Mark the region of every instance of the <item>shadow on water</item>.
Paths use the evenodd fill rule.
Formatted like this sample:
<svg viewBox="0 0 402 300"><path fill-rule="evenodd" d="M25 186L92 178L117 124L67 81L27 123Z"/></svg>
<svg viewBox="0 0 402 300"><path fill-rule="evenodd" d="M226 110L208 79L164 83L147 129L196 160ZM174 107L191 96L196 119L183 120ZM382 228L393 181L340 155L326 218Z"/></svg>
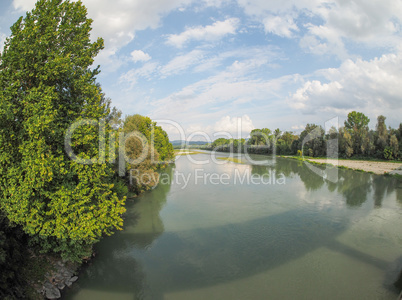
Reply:
<svg viewBox="0 0 402 300"><path fill-rule="evenodd" d="M326 247L386 271L389 267L389 263L337 242L336 238L350 226L347 217L334 219L329 217L324 213L319 214L306 210L293 210L240 223L223 225L211 228L174 232L164 232L164 226L159 214L166 201L171 184L160 184L155 190L145 195L147 201L141 201L142 197L128 207L125 230L101 242L98 247L99 254L92 265L82 273L78 285L82 284L85 289L101 291L129 293L133 295L133 299L163 299L163 295L168 292L185 290L215 285L252 276L290 262L320 247ZM309 170L295 162L284 161L274 167L277 174L282 173L289 177L296 173L301 179L308 190L315 190L325 185L331 191L337 191L344 196L347 205L355 207L365 202L372 186L375 190L375 206L381 206L384 195L394 191L396 186L392 180L385 181L375 178L372 185L371 176L363 173L340 170L340 182L332 183L325 180L320 181L308 174ZM267 166L252 166L252 173L262 174L267 170ZM74 291L66 298L73 299Z"/></svg>

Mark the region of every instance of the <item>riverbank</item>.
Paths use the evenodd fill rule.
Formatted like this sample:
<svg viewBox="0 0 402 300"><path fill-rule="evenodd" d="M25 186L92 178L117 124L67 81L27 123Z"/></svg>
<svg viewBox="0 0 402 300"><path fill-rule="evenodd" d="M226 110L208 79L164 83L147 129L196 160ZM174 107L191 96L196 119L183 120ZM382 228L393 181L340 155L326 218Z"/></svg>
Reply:
<svg viewBox="0 0 402 300"><path fill-rule="evenodd" d="M373 161L363 160L329 159L319 158L307 158L303 159L314 163L326 164L330 164L334 166L343 167L350 169L356 170L360 170L366 172L382 175L387 174L392 172L397 174L402 175L402 163L386 162ZM294 158L299 159L298 157L290 156L281 156L287 158Z"/></svg>

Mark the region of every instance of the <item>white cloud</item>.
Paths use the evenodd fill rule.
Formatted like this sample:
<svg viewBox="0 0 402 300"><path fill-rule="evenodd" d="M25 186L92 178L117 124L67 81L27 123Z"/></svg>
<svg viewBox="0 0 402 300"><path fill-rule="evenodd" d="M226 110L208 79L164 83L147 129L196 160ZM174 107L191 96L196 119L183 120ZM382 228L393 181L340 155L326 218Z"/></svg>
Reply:
<svg viewBox="0 0 402 300"><path fill-rule="evenodd" d="M239 24L239 19L235 18L231 18L224 21L217 21L211 25L189 28L183 32L179 34L172 34L168 36L167 40L167 44L172 45L179 48L183 47L186 43L192 40L201 41L213 41L218 40L229 34L235 34Z"/></svg>
<svg viewBox="0 0 402 300"><path fill-rule="evenodd" d="M293 85L295 80L297 81L294 76L286 76L274 79L268 79L266 80L254 78L253 73L259 68L264 68L265 72L269 67L269 61L262 57L256 56L255 58L244 59L233 63L224 70L214 75L184 87L177 91L161 99L152 101L152 107L149 114L151 118L160 119L168 118L174 116L175 120L181 121L188 125L196 123L201 124L205 127L210 125L212 120L223 117L221 115L235 115L240 111L244 114L249 115L265 111L263 118L267 119L275 113L279 109L280 105L274 101L283 101L282 90L289 84ZM256 52L253 51L250 56Z"/></svg>
<svg viewBox="0 0 402 300"><path fill-rule="evenodd" d="M165 77L180 73L188 69L190 66L198 64L203 61L204 55L204 51L200 50L194 50L190 52L183 55L181 55L177 56L160 69L160 73L162 77Z"/></svg>
<svg viewBox="0 0 402 300"><path fill-rule="evenodd" d="M118 50L125 46L134 39L136 31L151 28L157 28L160 24L161 18L170 12L181 7L185 7L190 4L194 0L150 0L146 1L138 0L117 0L113 1L107 0L83 0L83 4L88 8L88 16L94 20L91 36L94 39L101 37L105 40L105 48L96 59L96 63L101 64L108 64L115 68L119 67L123 62L118 60L116 57ZM36 0L13 0L13 4L16 9L25 10L31 10L35 4Z"/></svg>
<svg viewBox="0 0 402 300"><path fill-rule="evenodd" d="M245 137L249 135L249 134L255 127L251 119L248 115L244 115L241 117L235 117L225 116L220 119L213 127L214 132L225 132L231 134L235 138ZM240 137L239 135L240 132Z"/></svg>
<svg viewBox="0 0 402 300"><path fill-rule="evenodd" d="M216 72L226 62L232 62L226 71L231 72L237 72L233 74L246 74L247 72L251 74L257 71L263 66L276 67L271 61L278 58L278 54L273 51L270 47L252 47L248 48L241 48L216 54L210 51L197 49L191 51L183 54L179 54L164 65L161 65L155 62L146 64L141 68L135 68L123 74L120 78L120 83L128 83L132 89L140 77L147 79L154 78L165 78L186 72L188 73L195 72L204 72L209 71Z"/></svg>
<svg viewBox="0 0 402 300"><path fill-rule="evenodd" d="M294 18L289 15L285 16L270 16L264 19L263 22L265 30L265 32L269 32L277 35L280 36L289 38L293 36L293 31L299 31L299 30L293 19Z"/></svg>
<svg viewBox="0 0 402 300"><path fill-rule="evenodd" d="M3 50L5 41L7 36L4 34L0 32L0 54Z"/></svg>
<svg viewBox="0 0 402 300"><path fill-rule="evenodd" d="M360 0L352 1L334 0L330 1L324 0L274 0L270 1L256 0L237 0L239 6L243 7L246 13L262 23L265 27L265 31L285 37L293 37L292 32L298 30L296 19L307 31L300 44L305 50L318 54L335 54L342 58L347 56L345 42L358 42L370 47L386 47L397 48L402 41L401 29L402 25L402 2L393 0ZM314 20L314 24L310 23Z"/></svg>
<svg viewBox="0 0 402 300"><path fill-rule="evenodd" d="M137 62L145 62L151 59L151 56L149 54L145 53L141 50L135 50L131 52L131 57L132 61Z"/></svg>
<svg viewBox="0 0 402 300"><path fill-rule="evenodd" d="M305 126L303 125L295 125L290 127L292 128L290 129L297 131L299 131L304 130Z"/></svg>
<svg viewBox="0 0 402 300"><path fill-rule="evenodd" d="M25 11L32 10L34 7L37 0L13 0L13 5L16 10L20 10Z"/></svg>
<svg viewBox="0 0 402 300"><path fill-rule="evenodd" d="M234 117L228 115L221 117L217 117L210 118L211 125L206 125L198 123L192 123L188 125L177 123L173 126L163 121L159 123L168 134L170 140L176 140L181 139L195 141L204 141L211 142L216 139L221 137L228 138L247 138L252 130L255 129L252 119L246 114L242 116ZM184 133L183 137L180 132ZM211 120L218 120L215 122Z"/></svg>
<svg viewBox="0 0 402 300"><path fill-rule="evenodd" d="M119 79L120 84L121 83L128 83L130 87L131 88L135 86L139 78L141 78L150 79L155 72L158 68L159 67L158 63L154 62L147 62L149 63L145 63L142 67L133 69L127 72L122 74Z"/></svg>
<svg viewBox="0 0 402 300"><path fill-rule="evenodd" d="M397 54L388 54L368 61L360 59L352 60L346 60L339 68L322 70L315 73L325 78L325 80L309 80L288 99L290 106L306 113L320 113L325 112L335 114L345 114L352 110L358 110L366 113L370 113L375 117L376 115L383 114L387 116L396 123L399 121L402 114L402 86L399 79L402 78L402 53Z"/></svg>

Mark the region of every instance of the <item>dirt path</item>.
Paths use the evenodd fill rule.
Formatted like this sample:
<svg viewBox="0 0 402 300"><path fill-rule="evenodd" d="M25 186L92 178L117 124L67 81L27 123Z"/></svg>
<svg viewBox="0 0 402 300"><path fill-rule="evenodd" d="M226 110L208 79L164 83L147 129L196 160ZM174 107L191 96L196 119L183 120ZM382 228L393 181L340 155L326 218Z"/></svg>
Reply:
<svg viewBox="0 0 402 300"><path fill-rule="evenodd" d="M328 163L333 165L344 166L348 168L354 169L358 169L363 170L367 172L372 172L376 174L382 174L390 172L398 168L402 168L402 163L394 163L382 162L366 161L348 160L322 159L307 159L310 161L321 163Z"/></svg>

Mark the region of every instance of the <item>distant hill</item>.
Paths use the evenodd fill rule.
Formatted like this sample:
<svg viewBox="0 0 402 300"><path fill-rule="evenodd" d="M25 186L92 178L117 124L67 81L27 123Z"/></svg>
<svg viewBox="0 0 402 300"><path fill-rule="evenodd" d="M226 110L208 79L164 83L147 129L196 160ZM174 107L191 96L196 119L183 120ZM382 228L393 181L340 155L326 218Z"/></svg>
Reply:
<svg viewBox="0 0 402 300"><path fill-rule="evenodd" d="M174 146L178 146L183 144L184 145L204 145L208 144L207 142L203 141L191 141L187 142L189 141L177 140L173 140L175 141L171 141L171 144Z"/></svg>

